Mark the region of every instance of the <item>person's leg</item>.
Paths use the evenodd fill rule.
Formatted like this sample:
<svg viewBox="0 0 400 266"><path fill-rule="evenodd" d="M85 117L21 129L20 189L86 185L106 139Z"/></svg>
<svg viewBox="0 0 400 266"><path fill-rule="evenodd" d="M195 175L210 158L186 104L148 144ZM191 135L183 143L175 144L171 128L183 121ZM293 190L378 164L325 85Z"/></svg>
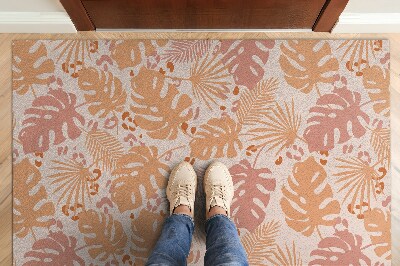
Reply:
<svg viewBox="0 0 400 266"><path fill-rule="evenodd" d="M166 219L161 235L146 264L147 265L186 265L186 259L189 254L194 226L193 218L195 193L197 182L197 177L193 167L188 163L184 162L175 167L171 173L166 191L167 197L170 203L170 210L171 216Z"/></svg>
<svg viewBox="0 0 400 266"><path fill-rule="evenodd" d="M146 264L147 265L186 265L186 259L189 253L191 244L194 227L193 218L185 214L174 213L174 214L167 218L163 227L161 235L157 242L155 247L152 252Z"/></svg>
<svg viewBox="0 0 400 266"><path fill-rule="evenodd" d="M217 214L206 220L206 235L207 233L206 246L205 265L227 265L231 266L236 265L248 265L246 253L242 245L235 225L225 214Z"/></svg>
<svg viewBox="0 0 400 266"><path fill-rule="evenodd" d="M221 163L215 162L207 169L204 180L204 184L206 195L206 215L207 219L205 228L207 236L206 241L206 253L204 261L206 266L222 265L233 266L238 265L248 265L246 253L241 243L236 227L229 217L230 213L230 207L234 192L232 179L226 166Z"/></svg>

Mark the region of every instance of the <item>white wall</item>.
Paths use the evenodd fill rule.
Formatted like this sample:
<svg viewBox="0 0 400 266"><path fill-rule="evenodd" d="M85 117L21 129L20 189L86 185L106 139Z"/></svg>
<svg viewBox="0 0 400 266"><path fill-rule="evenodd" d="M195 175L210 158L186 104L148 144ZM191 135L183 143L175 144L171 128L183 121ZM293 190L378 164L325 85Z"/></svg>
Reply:
<svg viewBox="0 0 400 266"><path fill-rule="evenodd" d="M58 0L0 0L0 33L4 32L23 33L67 33L76 32L76 30L68 15Z"/></svg>
<svg viewBox="0 0 400 266"><path fill-rule="evenodd" d="M400 32L400 0L350 0L345 9L339 18L337 25L333 29L332 33L381 33Z"/></svg>
<svg viewBox="0 0 400 266"><path fill-rule="evenodd" d="M58 0L0 0L0 11L23 12L65 12L64 8L63 7Z"/></svg>
<svg viewBox="0 0 400 266"><path fill-rule="evenodd" d="M398 0L350 0L345 9L343 13L345 14L348 13L399 13L400 11L400 1Z"/></svg>

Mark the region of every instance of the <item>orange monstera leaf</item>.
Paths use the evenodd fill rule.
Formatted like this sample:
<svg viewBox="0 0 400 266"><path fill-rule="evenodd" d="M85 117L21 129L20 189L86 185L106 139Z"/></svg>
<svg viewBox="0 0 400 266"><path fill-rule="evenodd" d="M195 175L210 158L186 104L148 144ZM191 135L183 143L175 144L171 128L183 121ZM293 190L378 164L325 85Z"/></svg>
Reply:
<svg viewBox="0 0 400 266"><path fill-rule="evenodd" d="M81 130L78 125L84 125L84 117L76 111L76 94L68 93L59 88L60 89L50 90L48 94L37 98L33 101L32 106L25 110L24 114L29 116L21 123L24 127L19 134L19 140L22 142L24 153L40 152L44 152L49 149L50 139L54 141L54 145L60 144L66 140L65 133L69 139L75 139L81 135ZM54 135L54 137L50 138L50 135Z"/></svg>
<svg viewBox="0 0 400 266"><path fill-rule="evenodd" d="M25 43L17 42L13 49L13 88L18 94L22 95L26 93L36 85L47 85L49 77L54 74L54 63L51 59L47 58L47 51L45 45L37 43L33 45L32 41L26 41Z"/></svg>
<svg viewBox="0 0 400 266"><path fill-rule="evenodd" d="M390 74L389 70L385 68L383 69L377 66L370 67L364 68L363 83L364 86L367 90L370 98L373 103L373 109L377 114L381 114L385 116L389 116L390 112L390 92L389 88L390 80Z"/></svg>
<svg viewBox="0 0 400 266"><path fill-rule="evenodd" d="M241 129L241 125L228 116L224 116L220 118L212 118L205 124L200 127L196 133L193 140L190 143L191 153L191 157L200 159L201 160L207 160L211 158L220 158L226 156L229 158L233 158L237 155L237 151L242 149L243 146L238 136Z"/></svg>
<svg viewBox="0 0 400 266"><path fill-rule="evenodd" d="M286 81L289 85L302 92L307 94L315 89L319 92L318 85L321 84L326 84L335 81L335 74L337 74L339 67L337 59L333 57L330 45L326 41L314 40L303 41L291 40L292 41L283 42L280 47L281 51L279 62L285 75L284 76Z"/></svg>
<svg viewBox="0 0 400 266"><path fill-rule="evenodd" d="M52 225L54 221L51 221L55 211L53 203L48 200L48 195L44 186L40 185L42 177L38 169L26 158L19 163L13 166L13 185L14 189L13 196L13 226L15 235L20 238L24 238L29 232L33 232L33 227L48 227Z"/></svg>
<svg viewBox="0 0 400 266"><path fill-rule="evenodd" d="M366 132L365 126L369 123L370 118L365 112L361 110L361 94L357 92L351 91L344 87L344 88L335 88L332 93L326 94L320 97L316 103L317 105L311 108L309 112L313 115L307 120L308 126L304 132L304 137L308 145L310 152L317 151L328 151L334 148L335 144L335 139L338 139L337 143L341 144L349 140L353 137L358 138L362 137Z"/></svg>
<svg viewBox="0 0 400 266"><path fill-rule="evenodd" d="M229 169L234 183L235 191L235 196L232 202L232 216L238 227L245 228L252 232L260 223L262 223L266 216L267 208L270 198L269 192L275 190L276 183L276 179L265 177L272 173L268 168L254 169L247 160L242 160L240 163L233 166Z"/></svg>
<svg viewBox="0 0 400 266"><path fill-rule="evenodd" d="M165 188L166 184L166 179L164 174L169 171L169 167L158 159L158 149L154 146L134 146L129 152L118 159L116 166L111 175L118 177L112 181L111 190L111 196L112 200L117 206L120 212L134 209L145 203L143 197L140 201L141 197L148 196L156 193L158 188ZM153 187L152 182L153 178L157 187ZM142 190L146 194L142 196ZM132 201L132 196L134 196L134 201Z"/></svg>
<svg viewBox="0 0 400 266"><path fill-rule="evenodd" d="M110 113L121 111L124 107L126 101L127 95L122 85L122 82L110 72L99 71L94 68L86 68L79 71L78 87L86 94L84 96L89 106L88 109L90 114L94 115L98 114L100 118L105 118Z"/></svg>
<svg viewBox="0 0 400 266"><path fill-rule="evenodd" d="M132 79L132 90L133 88L132 99L135 103L130 109L136 114L135 121L138 126L148 131L147 134L154 139L167 139L172 140L176 139L181 125L192 117L192 112L187 109L192 105L192 101L187 94L180 94L175 85L168 84L164 75L157 71L142 68L137 76ZM148 98L149 93L153 96Z"/></svg>
<svg viewBox="0 0 400 266"><path fill-rule="evenodd" d="M86 245L88 248L89 255L93 258L103 262L115 257L118 255L122 255L126 246L127 240L127 236L124 231L121 222L114 219L112 215L92 210L90 210L81 213L78 222L78 227L81 234L83 234Z"/></svg>
<svg viewBox="0 0 400 266"><path fill-rule="evenodd" d="M139 214L137 219L132 221L132 228L134 236L132 237L132 241L136 247L132 251L133 256L138 260L145 262L151 253L161 233L162 228L166 214L164 212L158 213L153 212L143 209ZM137 261L134 262L137 263Z"/></svg>
<svg viewBox="0 0 400 266"><path fill-rule="evenodd" d="M319 233L319 226L331 226L335 224L334 218L340 211L340 206L338 201L333 199L333 194L331 186L325 182L327 175L323 167L315 161L314 157L310 157L304 161L296 163L293 168L293 175L288 178L288 185L282 188L283 197L280 202L282 210L286 216L285 220L289 227L306 236L312 235L316 229Z"/></svg>
<svg viewBox="0 0 400 266"><path fill-rule="evenodd" d="M389 211L384 211L380 209L376 208L364 213L364 225L366 229L370 234L371 241L374 246L375 253L380 257L384 258L387 260L391 260L391 216Z"/></svg>
<svg viewBox="0 0 400 266"><path fill-rule="evenodd" d="M164 46L168 40L159 40L155 41L147 40L143 40L139 41L135 40L119 40L115 41L113 40L110 44L111 57L117 64L120 69L123 69L129 67L133 67L139 64L144 62L148 56L155 55L157 46Z"/></svg>

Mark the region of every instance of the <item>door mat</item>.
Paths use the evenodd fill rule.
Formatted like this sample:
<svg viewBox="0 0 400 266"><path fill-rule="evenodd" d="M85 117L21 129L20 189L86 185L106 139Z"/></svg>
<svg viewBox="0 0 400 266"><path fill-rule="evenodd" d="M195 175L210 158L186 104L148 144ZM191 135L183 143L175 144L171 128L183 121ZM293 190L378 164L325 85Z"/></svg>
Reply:
<svg viewBox="0 0 400 266"><path fill-rule="evenodd" d="M13 245L15 265L143 265L156 241L169 210L165 190L170 170L183 159L193 164L200 178L196 201L196 228L188 263L202 266L205 250L203 173L211 161L218 160L227 165L233 177L235 192L232 208L232 218L236 224L251 265L389 265L391 256L390 207L389 42L384 40L124 40L21 40L13 43Z"/></svg>

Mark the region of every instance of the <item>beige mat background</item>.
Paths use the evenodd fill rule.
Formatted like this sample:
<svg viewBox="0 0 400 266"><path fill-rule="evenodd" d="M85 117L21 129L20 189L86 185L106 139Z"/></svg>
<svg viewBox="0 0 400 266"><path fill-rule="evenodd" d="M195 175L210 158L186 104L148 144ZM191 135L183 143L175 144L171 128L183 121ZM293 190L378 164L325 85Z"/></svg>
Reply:
<svg viewBox="0 0 400 266"><path fill-rule="evenodd" d="M301 33L229 33L82 33L75 35L45 35L23 34L0 34L0 65L1 69L0 82L0 197L0 265L12 265L12 261L11 254L12 250L11 243L11 232L12 228L11 217L11 191L12 187L11 176L11 76L11 40L16 39L68 39L79 38L102 39L188 39L193 38L244 39L248 38L257 39L288 39L293 38L297 39L306 38L342 39L351 38L386 38L390 40L391 52L391 102L392 148L392 223L392 257L393 265L400 265L400 239L396 236L400 235L400 180L399 176L400 170L400 150L399 152L400 141L400 35L384 35L380 34L366 35L339 35L319 34L311 33L307 34Z"/></svg>

